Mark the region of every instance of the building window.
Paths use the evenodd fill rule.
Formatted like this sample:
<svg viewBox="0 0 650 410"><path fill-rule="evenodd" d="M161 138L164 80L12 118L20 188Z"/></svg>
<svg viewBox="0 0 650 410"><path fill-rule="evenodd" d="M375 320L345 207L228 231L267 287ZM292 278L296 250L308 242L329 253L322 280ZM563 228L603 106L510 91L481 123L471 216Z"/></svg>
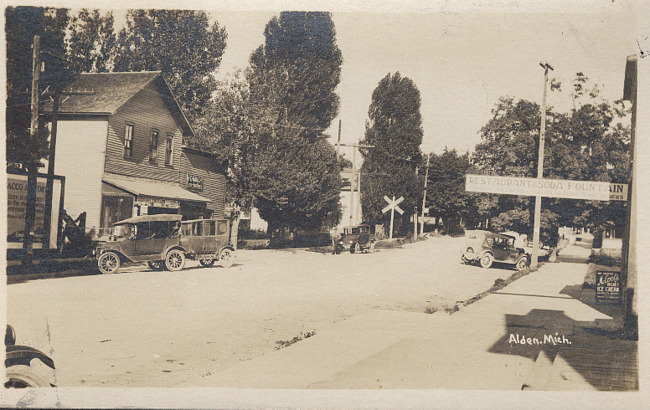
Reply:
<svg viewBox="0 0 650 410"><path fill-rule="evenodd" d="M128 124L127 124L125 128L124 145L124 158L131 158L133 153L133 147L134 129L134 125Z"/></svg>
<svg viewBox="0 0 650 410"><path fill-rule="evenodd" d="M173 149L173 136L167 136L166 142L165 153L165 165L172 165Z"/></svg>
<svg viewBox="0 0 650 410"><path fill-rule="evenodd" d="M151 135L150 147L150 151L149 158L150 162L155 163L157 162L158 144L159 139L159 135L158 131L152 130Z"/></svg>

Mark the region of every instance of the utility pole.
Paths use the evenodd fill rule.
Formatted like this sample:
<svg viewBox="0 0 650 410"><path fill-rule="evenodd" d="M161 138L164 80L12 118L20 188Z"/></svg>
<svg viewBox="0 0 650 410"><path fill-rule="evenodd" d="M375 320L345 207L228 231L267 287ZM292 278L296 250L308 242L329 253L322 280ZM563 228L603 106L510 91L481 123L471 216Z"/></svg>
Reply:
<svg viewBox="0 0 650 410"><path fill-rule="evenodd" d="M420 236L424 235L423 234L424 226L424 219L426 207L427 186L428 182L428 178L430 159L431 154L430 154L428 155L427 156L427 161L425 173L424 188L422 204L422 219L420 223Z"/></svg>
<svg viewBox="0 0 650 410"><path fill-rule="evenodd" d="M340 145L341 137L341 120L339 119L338 127L338 131L337 148L337 160L338 160L340 153L340 149L341 143Z"/></svg>
<svg viewBox="0 0 650 410"><path fill-rule="evenodd" d="M543 174L544 148L545 143L546 103L547 93L548 73L549 69L553 71L553 67L546 63L540 63L540 65L544 70L544 80L543 97L541 109L541 119L539 145L538 156L537 179L543 179ZM541 205L542 197L538 194L535 198L534 220L533 237L533 248L532 253L531 268L536 268L538 264L539 250L539 243L541 219Z"/></svg>
<svg viewBox="0 0 650 410"><path fill-rule="evenodd" d="M35 156L36 153L32 152L32 146L36 144L38 136L39 114L39 80L41 64L40 61L40 36L35 34L33 44L33 63L32 78L31 101L31 119L28 149L30 150L28 160L28 176L26 206L23 246L24 253L22 263L28 265L32 263L33 259L33 232L35 223L36 207L37 174L38 160Z"/></svg>
<svg viewBox="0 0 650 410"><path fill-rule="evenodd" d="M44 223L44 230L45 234L43 240L43 246L49 248L51 247L50 241L51 233L52 204L53 202L53 188L54 176L55 160L56 142L58 122L58 115L61 93L58 89L54 93L54 97L52 110L49 151L47 178L45 196Z"/></svg>

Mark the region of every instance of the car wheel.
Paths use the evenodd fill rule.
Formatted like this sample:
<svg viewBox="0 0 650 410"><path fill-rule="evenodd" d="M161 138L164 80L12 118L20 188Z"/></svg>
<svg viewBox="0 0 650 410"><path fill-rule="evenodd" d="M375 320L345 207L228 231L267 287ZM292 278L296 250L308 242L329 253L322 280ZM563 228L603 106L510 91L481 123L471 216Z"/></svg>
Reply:
<svg viewBox="0 0 650 410"><path fill-rule="evenodd" d="M173 249L168 252L165 262L166 267L171 271L177 271L182 270L185 264L185 253L177 249Z"/></svg>
<svg viewBox="0 0 650 410"><path fill-rule="evenodd" d="M529 266L529 262L527 257L521 257L517 262L515 266L517 271L522 271L528 267Z"/></svg>
<svg viewBox="0 0 650 410"><path fill-rule="evenodd" d="M5 388L17 388L40 387L50 387L51 385L46 378L39 374L32 368L30 366L22 365L16 365L6 368Z"/></svg>
<svg viewBox="0 0 650 410"><path fill-rule="evenodd" d="M200 259L199 262L203 267L212 267L215 261L214 259Z"/></svg>
<svg viewBox="0 0 650 410"><path fill-rule="evenodd" d="M161 271L164 269L164 265L165 266L163 261L148 261L147 264L151 270L157 271Z"/></svg>
<svg viewBox="0 0 650 410"><path fill-rule="evenodd" d="M106 252L102 254L98 260L98 267L100 271L104 274L111 274L115 273L119 270L120 266L120 258L116 253L112 252Z"/></svg>
<svg viewBox="0 0 650 410"><path fill-rule="evenodd" d="M466 265L469 264L470 261L463 255L461 255L461 262Z"/></svg>
<svg viewBox="0 0 650 410"><path fill-rule="evenodd" d="M224 248L220 253L219 257L219 261L220 265L224 268L228 268L232 266L234 262L234 254L232 250L227 248Z"/></svg>
<svg viewBox="0 0 650 410"><path fill-rule="evenodd" d="M488 253L485 254L485 255L481 257L480 262L481 267L487 269L491 267L494 261L494 258L492 254Z"/></svg>

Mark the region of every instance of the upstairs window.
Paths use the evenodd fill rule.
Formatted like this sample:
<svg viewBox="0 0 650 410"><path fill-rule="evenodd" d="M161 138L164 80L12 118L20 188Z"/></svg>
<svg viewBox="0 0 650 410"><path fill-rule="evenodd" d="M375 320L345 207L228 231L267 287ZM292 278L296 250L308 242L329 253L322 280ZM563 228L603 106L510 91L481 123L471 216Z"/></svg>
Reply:
<svg viewBox="0 0 650 410"><path fill-rule="evenodd" d="M124 158L132 158L133 152L133 145L134 129L134 125L127 124L125 128L124 145Z"/></svg>
<svg viewBox="0 0 650 410"><path fill-rule="evenodd" d="M170 166L172 165L173 149L173 136L169 135L168 135L166 140L165 155L165 165L169 165Z"/></svg>
<svg viewBox="0 0 650 410"><path fill-rule="evenodd" d="M151 135L150 148L149 161L153 163L157 163L158 143L159 139L159 135L158 131L152 130Z"/></svg>

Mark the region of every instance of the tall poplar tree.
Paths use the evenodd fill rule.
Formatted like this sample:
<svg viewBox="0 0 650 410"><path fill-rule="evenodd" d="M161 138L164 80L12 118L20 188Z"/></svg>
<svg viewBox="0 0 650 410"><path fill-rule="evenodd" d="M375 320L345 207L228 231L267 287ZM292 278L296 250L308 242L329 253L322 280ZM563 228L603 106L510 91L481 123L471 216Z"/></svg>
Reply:
<svg viewBox="0 0 650 410"><path fill-rule="evenodd" d="M361 193L364 219L377 222L386 221L389 216L383 214L382 210L386 205L384 196L393 197L404 196L405 200L400 206L407 216L413 214L414 207L421 201L421 185L415 172L422 159L420 148L423 136L423 131L420 110L421 103L419 90L412 80L397 73L383 77L374 91L368 113L369 119L366 123L365 139L361 142L373 147L360 150L363 156Z"/></svg>

